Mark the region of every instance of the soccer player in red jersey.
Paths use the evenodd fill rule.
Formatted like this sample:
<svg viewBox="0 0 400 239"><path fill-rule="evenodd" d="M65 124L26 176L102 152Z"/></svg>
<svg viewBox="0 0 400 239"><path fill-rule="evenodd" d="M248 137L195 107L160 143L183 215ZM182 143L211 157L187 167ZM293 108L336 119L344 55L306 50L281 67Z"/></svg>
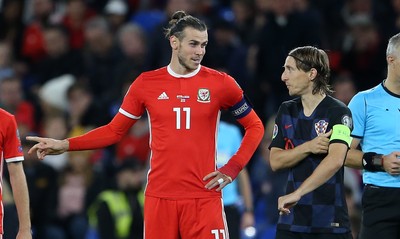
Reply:
<svg viewBox="0 0 400 239"><path fill-rule="evenodd" d="M17 128L17 124L14 116L2 109L0 109L0 161L1 159L0 168L0 173L2 174L3 170L3 159L7 164L10 177L10 181L14 199L17 210L19 222L19 228L17 236L17 239L32 239L31 230L31 225L29 209L29 197L27 185L22 163L24 159L20 140ZM2 239L4 231L3 228L3 216L2 187L0 187L0 239ZM0 184L1 180L2 175L0 177Z"/></svg>
<svg viewBox="0 0 400 239"><path fill-rule="evenodd" d="M229 239L220 190L233 180L247 163L259 144L264 133L263 124L244 96L243 91L231 76L200 65L203 58L208 40L207 28L204 22L179 10L173 15L166 33L172 49L171 61L169 65L156 70L142 73L131 85L117 114L109 124L93 130L82 136L61 140L33 137L27 139L39 142L31 148L30 153L36 152L40 159L49 154L59 154L66 151L94 149L117 143L143 113L147 113L151 128L150 145L151 151L150 166L145 194L144 221L146 239ZM246 131L239 149L226 165L217 170L216 163L216 146L218 126L221 110L230 110Z"/></svg>

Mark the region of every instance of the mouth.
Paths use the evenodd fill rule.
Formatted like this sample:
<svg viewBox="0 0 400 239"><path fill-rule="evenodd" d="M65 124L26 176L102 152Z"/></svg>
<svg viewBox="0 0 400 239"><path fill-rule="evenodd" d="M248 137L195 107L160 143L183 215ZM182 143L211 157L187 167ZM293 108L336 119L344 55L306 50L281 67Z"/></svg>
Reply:
<svg viewBox="0 0 400 239"><path fill-rule="evenodd" d="M197 58L195 59L191 59L193 63L194 62L196 64L200 64L201 60L202 59Z"/></svg>

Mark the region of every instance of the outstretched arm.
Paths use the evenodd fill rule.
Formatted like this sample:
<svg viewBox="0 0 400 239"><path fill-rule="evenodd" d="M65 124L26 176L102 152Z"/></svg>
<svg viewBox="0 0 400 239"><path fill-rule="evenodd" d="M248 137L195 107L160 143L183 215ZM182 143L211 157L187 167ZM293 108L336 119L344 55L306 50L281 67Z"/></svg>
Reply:
<svg viewBox="0 0 400 239"><path fill-rule="evenodd" d="M136 121L136 120L127 117L119 113L117 114L110 123L104 126L94 129L83 135L67 139L61 140L54 140L56 139L37 137L29 136L25 139L37 142L29 151L28 153L36 152L39 159L43 159L47 155L61 154L67 151L87 150L100 148L109 146L117 142L127 133L130 128Z"/></svg>

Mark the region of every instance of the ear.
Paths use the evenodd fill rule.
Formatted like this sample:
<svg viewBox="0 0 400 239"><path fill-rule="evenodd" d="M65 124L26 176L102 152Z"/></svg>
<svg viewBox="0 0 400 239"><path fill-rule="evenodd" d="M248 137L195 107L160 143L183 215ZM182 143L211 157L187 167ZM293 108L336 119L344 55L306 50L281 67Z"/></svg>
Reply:
<svg viewBox="0 0 400 239"><path fill-rule="evenodd" d="M313 81L317 75L318 73L316 69L315 68L311 68L311 70L309 72L309 77L311 81Z"/></svg>
<svg viewBox="0 0 400 239"><path fill-rule="evenodd" d="M391 55L390 55L388 56L387 57L387 64L389 65L395 61L395 57Z"/></svg>
<svg viewBox="0 0 400 239"><path fill-rule="evenodd" d="M177 50L178 46L178 41L179 41L177 37L175 36L171 36L169 40L170 40L170 45L173 50Z"/></svg>

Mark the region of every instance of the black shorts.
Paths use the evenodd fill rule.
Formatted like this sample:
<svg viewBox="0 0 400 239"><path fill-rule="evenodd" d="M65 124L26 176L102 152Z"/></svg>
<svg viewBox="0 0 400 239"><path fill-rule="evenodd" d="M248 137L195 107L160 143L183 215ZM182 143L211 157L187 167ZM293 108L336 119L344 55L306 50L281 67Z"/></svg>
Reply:
<svg viewBox="0 0 400 239"><path fill-rule="evenodd" d="M359 239L400 239L400 188L380 187L372 185L365 185L362 200L362 209L363 209L361 229Z"/></svg>
<svg viewBox="0 0 400 239"><path fill-rule="evenodd" d="M275 239L353 239L351 232L338 234L336 233L304 233L287 231L281 230L277 230Z"/></svg>

